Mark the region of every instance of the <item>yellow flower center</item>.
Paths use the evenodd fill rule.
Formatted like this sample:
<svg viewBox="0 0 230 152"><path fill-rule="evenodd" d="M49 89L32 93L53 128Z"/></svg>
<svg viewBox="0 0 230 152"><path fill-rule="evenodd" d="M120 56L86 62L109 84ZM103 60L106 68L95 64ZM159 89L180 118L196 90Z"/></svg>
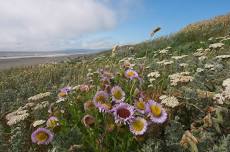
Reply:
<svg viewBox="0 0 230 152"><path fill-rule="evenodd" d="M117 99L121 99L122 98L122 94L120 90L116 90L113 94L113 96Z"/></svg>
<svg viewBox="0 0 230 152"><path fill-rule="evenodd" d="M57 95L61 97L65 97L66 95L66 93L65 92L61 92Z"/></svg>
<svg viewBox="0 0 230 152"><path fill-rule="evenodd" d="M109 103L105 103L101 104L104 108L109 109L113 108L111 107L113 106Z"/></svg>
<svg viewBox="0 0 230 152"><path fill-rule="evenodd" d="M96 101L102 103L106 102L106 97L102 95L99 95L96 97Z"/></svg>
<svg viewBox="0 0 230 152"><path fill-rule="evenodd" d="M38 132L40 133L36 134L36 138L39 142L43 142L47 140L48 138L48 134L44 132Z"/></svg>
<svg viewBox="0 0 230 152"><path fill-rule="evenodd" d="M144 127L144 124L142 120L135 120L132 124L132 126L133 130L138 131L142 131Z"/></svg>
<svg viewBox="0 0 230 152"><path fill-rule="evenodd" d="M48 127L53 128L55 128L57 125L57 121L55 120L49 120L48 125Z"/></svg>
<svg viewBox="0 0 230 152"><path fill-rule="evenodd" d="M130 72L127 72L128 77L132 77L136 74L132 71L128 71Z"/></svg>
<svg viewBox="0 0 230 152"><path fill-rule="evenodd" d="M136 105L137 107L137 108L141 110L145 110L145 103L143 101L139 101L139 103L138 101Z"/></svg>
<svg viewBox="0 0 230 152"><path fill-rule="evenodd" d="M159 106L155 105L151 105L150 108L151 112L154 116L159 117L161 114L161 108Z"/></svg>

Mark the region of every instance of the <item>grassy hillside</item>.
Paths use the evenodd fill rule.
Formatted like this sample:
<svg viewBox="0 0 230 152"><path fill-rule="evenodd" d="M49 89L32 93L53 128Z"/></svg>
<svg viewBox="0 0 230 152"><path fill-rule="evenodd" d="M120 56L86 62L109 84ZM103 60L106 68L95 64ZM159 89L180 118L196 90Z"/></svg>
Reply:
<svg viewBox="0 0 230 152"><path fill-rule="evenodd" d="M230 144L230 43L230 14L209 20L189 25L177 33L133 46L135 49L118 51L115 56L111 56L111 51L67 61L57 64L48 64L0 71L0 102L1 114L0 137L0 149L4 151L32 151L61 151L126 151L159 152L176 151L227 152ZM114 96L110 90L115 86L120 86L125 96L124 102L135 108L134 118L125 124L116 123L117 118L114 111L119 104L113 101ZM31 142L31 135L36 129L41 127L49 129L54 136L52 142L47 145L38 145ZM109 94L109 102L105 105L114 112L99 112L98 107L94 106L96 100L95 95L101 89ZM149 122L147 128L143 135L139 135L130 128L138 116ZM165 110L168 118L161 123L151 120L152 116L160 118ZM129 68L138 72L138 78L130 79L126 72ZM153 100L162 105L154 110L151 109L149 100ZM55 116L58 120L53 121L51 128L45 121L51 116ZM67 86L71 87L71 91L63 93L60 89ZM140 112L139 102L144 104L144 110ZM47 92L46 94L38 94ZM120 97L120 94L115 94Z"/></svg>

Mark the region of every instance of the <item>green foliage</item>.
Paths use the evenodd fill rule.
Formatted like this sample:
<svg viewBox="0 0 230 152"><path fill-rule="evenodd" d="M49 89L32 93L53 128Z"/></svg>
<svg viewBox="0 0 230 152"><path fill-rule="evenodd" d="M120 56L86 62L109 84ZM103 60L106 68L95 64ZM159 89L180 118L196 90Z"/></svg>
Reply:
<svg viewBox="0 0 230 152"><path fill-rule="evenodd" d="M172 120L165 129L165 144L166 144L165 148L166 150L166 146L168 150L178 152L182 151L182 149L179 143L184 132L184 126L180 123L175 120Z"/></svg>
<svg viewBox="0 0 230 152"><path fill-rule="evenodd" d="M230 148L230 135L228 135L225 137L226 136L222 137L222 138L219 143L219 145L214 145L212 152L228 152Z"/></svg>
<svg viewBox="0 0 230 152"><path fill-rule="evenodd" d="M28 150L26 150L27 148L25 147L28 147L28 143L26 142L28 142L26 138L28 137L26 135L27 133L25 129L26 128L22 126L24 125L19 125L14 128L12 128L11 133L10 141L11 145L10 148L10 152L24 152Z"/></svg>
<svg viewBox="0 0 230 152"><path fill-rule="evenodd" d="M165 151L163 145L162 141L158 139L148 139L145 144L144 143L140 151L138 152L163 152Z"/></svg>

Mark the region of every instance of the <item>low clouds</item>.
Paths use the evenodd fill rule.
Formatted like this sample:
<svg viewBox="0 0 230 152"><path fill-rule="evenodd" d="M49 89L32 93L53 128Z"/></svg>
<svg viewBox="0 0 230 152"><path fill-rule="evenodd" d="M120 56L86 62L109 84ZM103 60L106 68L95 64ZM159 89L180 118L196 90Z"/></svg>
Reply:
<svg viewBox="0 0 230 152"><path fill-rule="evenodd" d="M0 0L0 51L33 51L52 50L68 48L68 40L73 41L73 39L80 39L92 33L97 32L109 30L114 28L118 21L117 16L117 12L109 7L106 3L94 0ZM84 42L83 46L79 43L74 45L74 47L88 47Z"/></svg>
<svg viewBox="0 0 230 152"><path fill-rule="evenodd" d="M99 37L101 38L96 38L88 40L88 39L83 40L82 43L81 42L83 48L95 49L96 48L102 48L106 49L113 46L114 44L115 43L110 40L113 38L109 37Z"/></svg>

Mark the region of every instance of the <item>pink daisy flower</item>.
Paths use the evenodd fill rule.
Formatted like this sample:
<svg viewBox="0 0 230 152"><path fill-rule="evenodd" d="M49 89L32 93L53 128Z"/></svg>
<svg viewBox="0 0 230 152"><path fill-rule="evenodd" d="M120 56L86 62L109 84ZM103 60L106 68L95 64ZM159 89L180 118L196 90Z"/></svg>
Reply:
<svg viewBox="0 0 230 152"><path fill-rule="evenodd" d="M130 131L135 135L142 135L146 132L148 124L146 120L144 118L138 117L134 119L129 125Z"/></svg>
<svg viewBox="0 0 230 152"><path fill-rule="evenodd" d="M94 97L93 101L94 101L95 106L99 109L100 112L109 112L111 110L112 106L110 102L109 101L109 95L104 91L98 91Z"/></svg>
<svg viewBox="0 0 230 152"><path fill-rule="evenodd" d="M49 130L45 128L39 128L32 133L31 138L32 142L37 144L39 145L43 144L44 145L48 145L53 139L53 133Z"/></svg>
<svg viewBox="0 0 230 152"><path fill-rule="evenodd" d="M52 116L47 120L46 125L48 128L52 128L52 129L58 126L60 126L60 124L58 118L54 116Z"/></svg>
<svg viewBox="0 0 230 152"><path fill-rule="evenodd" d="M147 106L146 111L152 122L160 124L165 122L167 119L167 114L164 108L162 108L161 104L158 103L152 100L149 100L147 104L145 105Z"/></svg>
<svg viewBox="0 0 230 152"><path fill-rule="evenodd" d="M115 123L126 124L130 122L134 117L134 107L128 104L124 103L120 103L116 105L115 105L113 109L112 110L113 113L115 118Z"/></svg>
<svg viewBox="0 0 230 152"><path fill-rule="evenodd" d="M111 92L112 96L112 100L116 102L121 102L125 100L125 92L120 88L122 87L116 86L112 88Z"/></svg>
<svg viewBox="0 0 230 152"><path fill-rule="evenodd" d="M138 78L138 73L135 71L131 69L129 69L125 71L125 77L130 79L131 80L136 79L134 78Z"/></svg>

